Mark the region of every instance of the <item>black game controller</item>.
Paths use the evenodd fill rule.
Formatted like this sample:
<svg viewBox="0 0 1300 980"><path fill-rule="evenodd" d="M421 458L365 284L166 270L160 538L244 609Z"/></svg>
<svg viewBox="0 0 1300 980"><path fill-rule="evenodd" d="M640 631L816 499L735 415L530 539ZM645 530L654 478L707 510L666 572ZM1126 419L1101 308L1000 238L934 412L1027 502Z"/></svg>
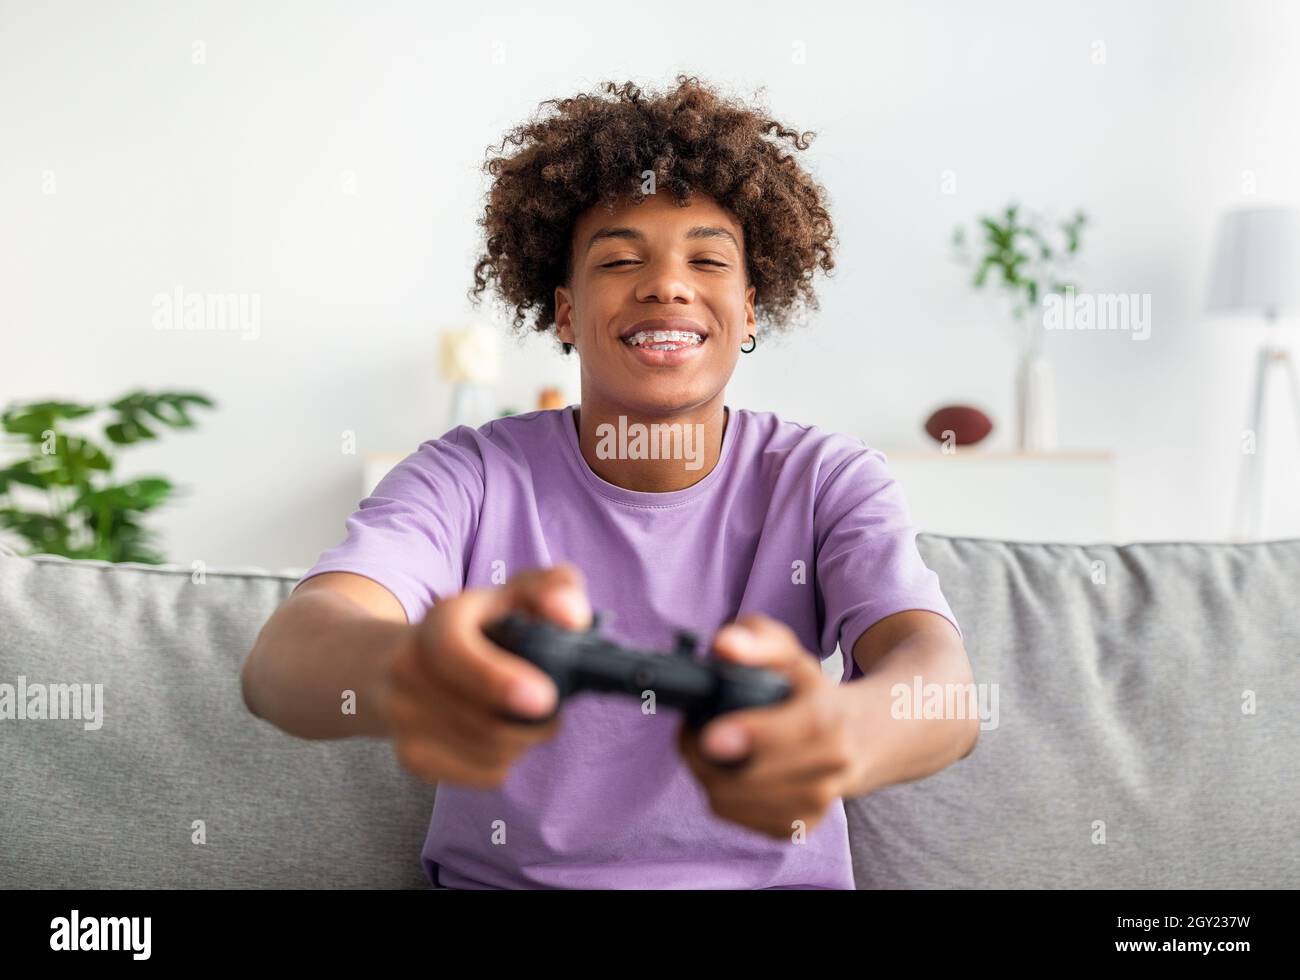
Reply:
<svg viewBox="0 0 1300 980"><path fill-rule="evenodd" d="M675 650L665 653L624 648L600 636L600 613L594 614L591 628L578 632L518 613L511 613L489 624L483 631L493 643L531 662L554 680L561 701L583 691L623 693L639 699L646 690L653 691L657 703L681 710L689 729L697 730L718 716L734 710L772 705L784 701L791 693L790 681L779 672L720 660L706 660L695 657L697 642L694 634L678 630Z"/></svg>

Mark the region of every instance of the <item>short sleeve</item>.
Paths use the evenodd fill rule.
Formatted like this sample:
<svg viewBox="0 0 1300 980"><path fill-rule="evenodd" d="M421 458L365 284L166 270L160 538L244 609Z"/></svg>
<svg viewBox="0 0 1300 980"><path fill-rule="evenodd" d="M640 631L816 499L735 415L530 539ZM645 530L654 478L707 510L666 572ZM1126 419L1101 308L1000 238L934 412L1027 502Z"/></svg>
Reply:
<svg viewBox="0 0 1300 980"><path fill-rule="evenodd" d="M324 572L349 572L366 576L388 589L401 602L410 623L417 623L437 600L461 591L481 509L484 484L482 460L469 428L457 427L439 439L427 441L391 469L345 521L346 537L341 543L323 552L315 564L293 586Z"/></svg>
<svg viewBox="0 0 1300 980"><path fill-rule="evenodd" d="M948 618L961 636L961 629L943 593L937 574L925 564L915 544L916 530L901 486L888 470L886 455L859 442L859 448L834 470L819 490L813 516L816 546L816 576L823 612L820 640L824 649L840 648L844 663L843 681L853 680L862 673L853 657L853 646L868 628L889 615L908 610L928 610Z"/></svg>

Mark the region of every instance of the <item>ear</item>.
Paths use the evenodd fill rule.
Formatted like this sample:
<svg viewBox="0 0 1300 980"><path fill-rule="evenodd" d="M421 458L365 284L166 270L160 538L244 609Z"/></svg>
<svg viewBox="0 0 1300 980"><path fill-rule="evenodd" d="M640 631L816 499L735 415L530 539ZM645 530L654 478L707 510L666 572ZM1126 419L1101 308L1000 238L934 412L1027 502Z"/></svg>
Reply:
<svg viewBox="0 0 1300 980"><path fill-rule="evenodd" d="M576 344L576 340L572 322L573 305L570 291L562 286L557 286L554 296L556 331L560 340L565 343Z"/></svg>
<svg viewBox="0 0 1300 980"><path fill-rule="evenodd" d="M754 307L754 298L756 294L756 286L751 286L747 288L745 301L746 323L747 333L757 333L756 328L756 319Z"/></svg>

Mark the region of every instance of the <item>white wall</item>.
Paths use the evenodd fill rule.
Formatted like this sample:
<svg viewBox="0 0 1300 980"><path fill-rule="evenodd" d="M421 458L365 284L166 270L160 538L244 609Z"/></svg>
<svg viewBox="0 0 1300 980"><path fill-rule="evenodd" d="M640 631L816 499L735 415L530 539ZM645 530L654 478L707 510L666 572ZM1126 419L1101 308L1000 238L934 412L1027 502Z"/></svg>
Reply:
<svg viewBox="0 0 1300 980"><path fill-rule="evenodd" d="M806 159L829 190L841 245L836 276L822 285L823 311L803 333L742 360L728 401L855 434L886 449L922 446L921 421L938 404L970 400L992 410L998 446L1010 440L1012 349L993 303L971 291L947 252L952 226L1008 202L1091 213L1082 278L1087 290L1152 294L1153 336L1140 344L1126 334L1049 334L1059 387L1061 442L1068 447L1113 449L1119 456L1119 538L1168 540L1226 536L1256 329L1210 321L1201 313L1217 215L1226 205L1300 201L1300 13L1291 2L1011 2L608 5L604 4L293 3L0 3L0 398L111 398L134 386L201 389L221 402L196 430L123 455L127 475L159 470L191 489L159 519L170 559L301 567L338 539L357 498L364 452L410 448L442 432L446 397L436 377L437 331L487 317L464 299L477 249L484 149L545 99L575 93L608 78L658 85L687 69L745 96L760 86L778 118L819 133ZM259 295L260 335L153 329L154 295L182 289ZM576 370L535 340L509 351L500 403L529 407L540 385L557 382L576 401ZM1281 482L1275 478L1271 534L1300 534L1299 495ZM342 431L356 431L357 454L340 451ZM957 194L941 193L943 171L955 172ZM806 43L806 64L792 63L794 42Z"/></svg>

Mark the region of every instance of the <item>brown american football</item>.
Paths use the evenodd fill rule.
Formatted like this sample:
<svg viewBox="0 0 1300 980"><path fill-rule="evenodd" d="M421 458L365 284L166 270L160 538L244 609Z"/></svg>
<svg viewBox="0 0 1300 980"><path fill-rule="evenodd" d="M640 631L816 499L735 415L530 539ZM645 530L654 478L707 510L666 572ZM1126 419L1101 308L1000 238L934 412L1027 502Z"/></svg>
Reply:
<svg viewBox="0 0 1300 980"><path fill-rule="evenodd" d="M951 430L954 434L954 440L957 445L972 445L978 443L989 435L993 427L992 422L986 414L977 408L970 406L955 405L942 407L933 413L925 424L925 431L938 442L944 442L944 431Z"/></svg>

